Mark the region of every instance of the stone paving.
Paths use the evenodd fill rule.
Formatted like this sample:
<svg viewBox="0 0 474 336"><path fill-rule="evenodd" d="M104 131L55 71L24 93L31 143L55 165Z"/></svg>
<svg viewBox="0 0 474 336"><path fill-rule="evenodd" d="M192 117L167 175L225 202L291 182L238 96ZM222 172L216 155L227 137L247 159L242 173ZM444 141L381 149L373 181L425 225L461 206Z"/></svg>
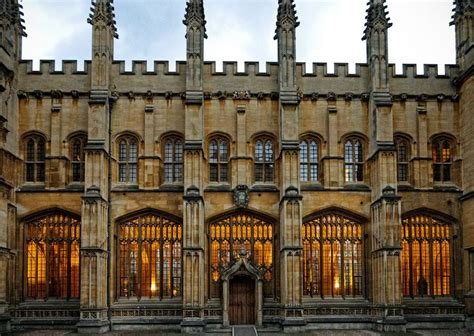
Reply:
<svg viewBox="0 0 474 336"><path fill-rule="evenodd" d="M413 330L406 333L384 333L368 330L321 330L309 331L292 334L286 334L279 332L258 332L259 336L297 335L298 336L474 336L474 332L463 329L455 329L443 330L437 329L435 330ZM77 334L76 332L67 330L36 330L34 331L19 331L6 334L2 334L2 336L75 336L81 336L85 334ZM151 336L162 335L173 336L184 335L179 333L166 331L154 330L156 331L115 331L102 334L87 334L90 336ZM199 335L191 334L195 336L210 336L219 335L218 333L204 333ZM220 335L230 335L229 333Z"/></svg>

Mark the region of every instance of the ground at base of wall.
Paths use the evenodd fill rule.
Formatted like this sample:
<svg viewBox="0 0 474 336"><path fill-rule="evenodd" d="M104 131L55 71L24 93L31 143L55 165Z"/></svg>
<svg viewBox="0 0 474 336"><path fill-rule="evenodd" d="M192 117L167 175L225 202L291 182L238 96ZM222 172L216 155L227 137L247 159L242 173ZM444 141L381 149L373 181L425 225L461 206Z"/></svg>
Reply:
<svg viewBox="0 0 474 336"><path fill-rule="evenodd" d="M446 330L439 329L435 330L411 330L406 333L400 333L388 332L386 333L368 330L322 330L301 332L292 334L291 333L265 332L259 331L257 335L266 336L288 335L309 336L443 336L447 335L452 336L469 336L474 335L474 333L464 329L454 329ZM6 334L2 334L2 336L81 336L86 334L81 334L68 330L37 330L33 331L23 331L13 332ZM103 334L88 334L86 335L109 336L152 336L161 335L172 336L185 335L178 333L172 333L160 331L114 331ZM214 332L213 333L189 334L195 336L209 336L220 335Z"/></svg>

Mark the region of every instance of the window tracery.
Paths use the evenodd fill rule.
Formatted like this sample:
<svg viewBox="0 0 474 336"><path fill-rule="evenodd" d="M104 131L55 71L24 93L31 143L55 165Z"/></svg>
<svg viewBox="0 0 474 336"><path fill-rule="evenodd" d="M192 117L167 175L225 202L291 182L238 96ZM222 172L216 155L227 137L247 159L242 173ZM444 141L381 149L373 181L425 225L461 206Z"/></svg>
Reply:
<svg viewBox="0 0 474 336"><path fill-rule="evenodd" d="M87 140L86 135L80 135L73 137L70 141L70 152L71 164L72 182L84 182L85 174L85 154L84 150Z"/></svg>
<svg viewBox="0 0 474 336"><path fill-rule="evenodd" d="M181 282L182 276L182 224L163 215L150 213L119 223L119 292L121 297L156 298L171 298L181 296L182 286Z"/></svg>
<svg viewBox="0 0 474 336"><path fill-rule="evenodd" d="M401 232L402 242L402 263L403 285L403 295L412 297L419 296L443 296L450 295L451 287L451 274L452 270L451 261L450 225L439 220L427 215L418 214L403 219Z"/></svg>
<svg viewBox="0 0 474 336"><path fill-rule="evenodd" d="M119 149L118 147L119 153L118 152L119 161L118 159L119 171L119 183L137 183L137 170L138 148L138 143L137 139L133 136L122 136L118 141Z"/></svg>
<svg viewBox="0 0 474 336"><path fill-rule="evenodd" d="M408 140L399 136L395 141L397 152L397 180L400 182L409 182L409 163L408 163L410 156L410 144Z"/></svg>
<svg viewBox="0 0 474 336"><path fill-rule="evenodd" d="M79 298L79 287L80 271L79 264L80 258L79 254L80 244L80 221L67 215L60 213L53 213L30 221L25 224L26 266L27 298L42 299L50 297L65 299L74 299Z"/></svg>
<svg viewBox="0 0 474 336"><path fill-rule="evenodd" d="M274 148L273 141L269 138L262 137L256 140L255 145L255 167L254 165L255 173L255 182L273 182L274 178Z"/></svg>
<svg viewBox="0 0 474 336"><path fill-rule="evenodd" d="M174 136L170 136L164 139L164 179L166 183L181 182L183 181L183 141L180 137Z"/></svg>
<svg viewBox="0 0 474 336"><path fill-rule="evenodd" d="M362 296L362 261L363 255L362 232L362 225L348 218L338 214L327 214L315 218L303 224L302 228L303 250L303 294L311 296L331 297L338 296Z"/></svg>
<svg viewBox="0 0 474 336"><path fill-rule="evenodd" d="M451 173L453 157L453 145L451 140L445 137L439 137L433 141L432 146L433 172L433 178L435 182L446 182L451 181L452 178Z"/></svg>
<svg viewBox="0 0 474 336"><path fill-rule="evenodd" d="M26 174L26 182L45 182L45 140L42 136L36 135L29 135L25 140L25 152Z"/></svg>
<svg viewBox="0 0 474 336"><path fill-rule="evenodd" d="M318 181L319 169L319 142L314 138L306 138L301 140L299 145L300 149L300 180L303 182L314 182Z"/></svg>
<svg viewBox="0 0 474 336"><path fill-rule="evenodd" d="M362 182L364 179L364 151L362 141L358 138L350 138L346 140L344 148L345 175L345 182Z"/></svg>
<svg viewBox="0 0 474 336"><path fill-rule="evenodd" d="M228 173L229 143L227 139L222 137L215 137L210 140L209 145L209 177L211 182L229 182Z"/></svg>

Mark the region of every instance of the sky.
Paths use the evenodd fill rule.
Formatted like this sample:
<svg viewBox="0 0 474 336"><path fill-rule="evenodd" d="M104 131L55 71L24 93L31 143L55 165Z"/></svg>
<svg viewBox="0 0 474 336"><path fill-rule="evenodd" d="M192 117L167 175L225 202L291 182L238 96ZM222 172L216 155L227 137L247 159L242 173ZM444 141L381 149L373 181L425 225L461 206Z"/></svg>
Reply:
<svg viewBox="0 0 474 336"><path fill-rule="evenodd" d="M243 70L243 61L259 61L261 69L265 70L265 61L277 61L277 45L274 36L278 0L204 0L208 38L205 42L205 61L217 61L217 70L222 69L222 61L238 61L239 70ZM355 63L366 63L366 42L361 40L363 33L368 0L295 0L300 25L297 29L297 61L309 64L313 62L327 62L330 71L336 62L349 63L350 69L355 69ZM170 60L170 68L174 69L176 60L185 60L185 27L182 22L184 15L186 0L115 0L114 4L119 38L115 43L114 59L126 61L126 69L131 69L131 60L148 60L148 68L153 69L152 60ZM439 64L440 73L444 73L444 65L455 63L454 27L449 25L453 7L452 0L387 0L389 16L393 25L389 30L389 63L395 63L397 72L401 72L401 63L414 63L418 65L418 73L422 72L422 64ZM22 0L27 37L23 41L22 59L33 59L34 70L39 68L39 59L55 59L57 69L63 59L74 59L79 61L79 70L83 65L83 60L91 59L91 27L86 21L90 11L90 0Z"/></svg>

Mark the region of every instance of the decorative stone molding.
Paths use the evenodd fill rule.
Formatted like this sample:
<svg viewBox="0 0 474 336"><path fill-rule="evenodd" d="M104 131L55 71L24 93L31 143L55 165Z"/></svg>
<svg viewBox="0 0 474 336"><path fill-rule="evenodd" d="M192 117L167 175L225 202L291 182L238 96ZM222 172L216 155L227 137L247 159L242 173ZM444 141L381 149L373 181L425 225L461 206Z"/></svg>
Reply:
<svg viewBox="0 0 474 336"><path fill-rule="evenodd" d="M405 93L401 93L403 94L399 94L401 95L399 96L401 101L403 102L407 101L408 97L409 96Z"/></svg>
<svg viewBox="0 0 474 336"><path fill-rule="evenodd" d="M337 95L333 92L328 92L326 97L327 101L336 101L337 97Z"/></svg>
<svg viewBox="0 0 474 336"><path fill-rule="evenodd" d="M129 100L135 100L135 93L133 91L129 91L127 95Z"/></svg>
<svg viewBox="0 0 474 336"><path fill-rule="evenodd" d="M312 93L311 94L311 101L317 101L319 98L319 94L318 92L314 92Z"/></svg>
<svg viewBox="0 0 474 336"><path fill-rule="evenodd" d="M362 93L361 96L361 100L365 102L368 102L370 99L370 93Z"/></svg>
<svg viewBox="0 0 474 336"><path fill-rule="evenodd" d="M72 90L70 93L72 97L72 98L77 99L78 99L80 95L78 90Z"/></svg>
<svg viewBox="0 0 474 336"><path fill-rule="evenodd" d="M257 99L259 100L263 100L265 96L264 92L261 91L257 93Z"/></svg>
<svg viewBox="0 0 474 336"><path fill-rule="evenodd" d="M150 90L148 90L145 94L145 99L148 100L153 100L153 92Z"/></svg>
<svg viewBox="0 0 474 336"><path fill-rule="evenodd" d="M250 91L246 90L244 91L234 91L233 93L233 97L231 97L235 100L249 100L251 98Z"/></svg>
<svg viewBox="0 0 474 336"><path fill-rule="evenodd" d="M344 99L347 103L348 102L352 101L353 99L354 94L351 92L347 92L346 94L345 92Z"/></svg>
<svg viewBox="0 0 474 336"><path fill-rule="evenodd" d="M35 90L33 91L33 95L34 95L36 99L42 99L43 97L43 92L40 90Z"/></svg>
<svg viewBox="0 0 474 336"><path fill-rule="evenodd" d="M18 90L17 93L17 97L20 99L27 99L28 97L28 93L22 90Z"/></svg>
<svg viewBox="0 0 474 336"><path fill-rule="evenodd" d="M63 92L60 90L51 90L50 94L53 99L59 99L63 98Z"/></svg>
<svg viewBox="0 0 474 336"><path fill-rule="evenodd" d="M169 100L172 99L173 93L172 91L166 91L165 94L165 99Z"/></svg>

